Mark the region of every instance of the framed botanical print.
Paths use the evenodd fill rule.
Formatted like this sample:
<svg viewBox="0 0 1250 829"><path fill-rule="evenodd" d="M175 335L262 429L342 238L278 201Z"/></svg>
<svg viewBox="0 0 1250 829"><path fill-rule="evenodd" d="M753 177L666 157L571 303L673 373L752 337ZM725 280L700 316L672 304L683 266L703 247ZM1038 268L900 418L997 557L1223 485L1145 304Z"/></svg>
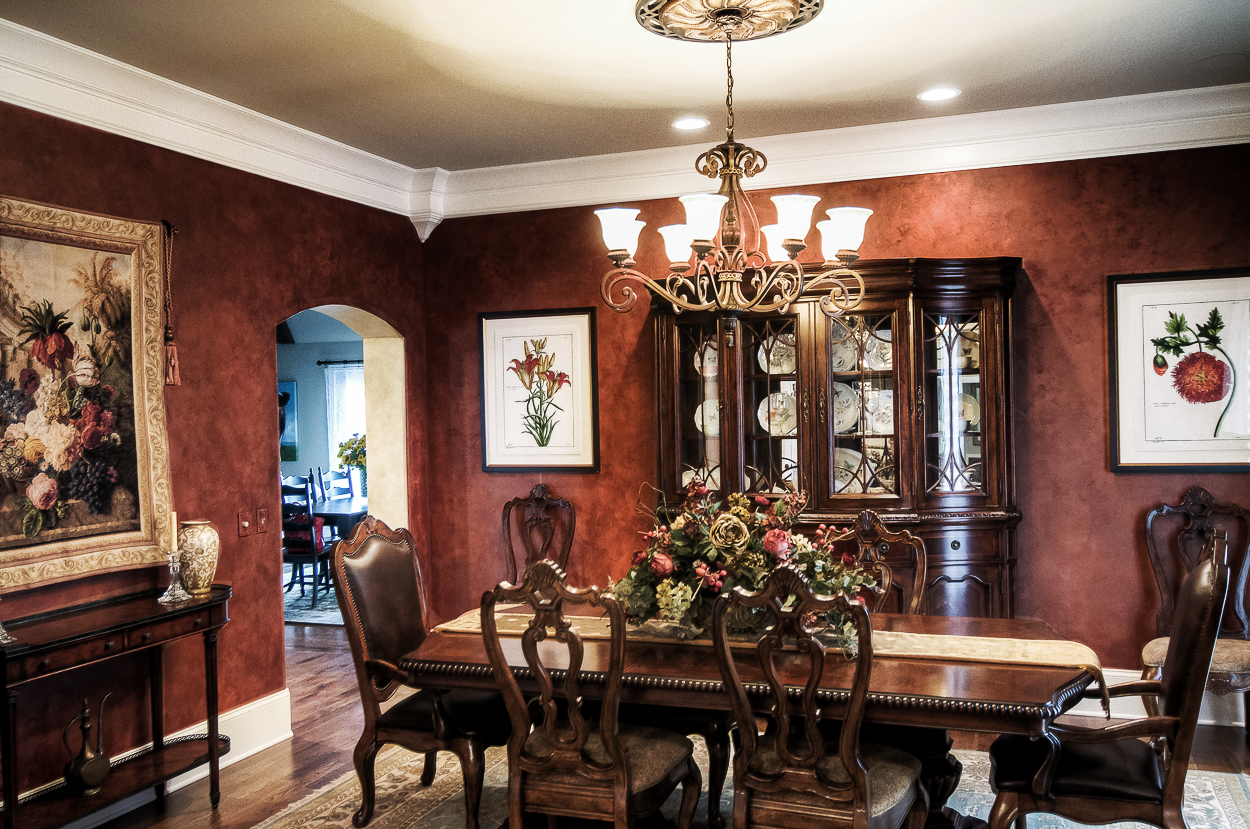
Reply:
<svg viewBox="0 0 1250 829"><path fill-rule="evenodd" d="M1111 467L1113 471L1250 471L1250 271L1250 267L1137 275L1112 275L1108 279L1111 410Z"/></svg>
<svg viewBox="0 0 1250 829"><path fill-rule="evenodd" d="M548 471L569 472L599 472L595 308L480 314L482 425L482 469L488 472Z"/></svg>
<svg viewBox="0 0 1250 829"><path fill-rule="evenodd" d="M161 313L163 296L160 223L126 220L0 197L0 589L21 588L166 561L173 535L163 378L164 349Z"/></svg>

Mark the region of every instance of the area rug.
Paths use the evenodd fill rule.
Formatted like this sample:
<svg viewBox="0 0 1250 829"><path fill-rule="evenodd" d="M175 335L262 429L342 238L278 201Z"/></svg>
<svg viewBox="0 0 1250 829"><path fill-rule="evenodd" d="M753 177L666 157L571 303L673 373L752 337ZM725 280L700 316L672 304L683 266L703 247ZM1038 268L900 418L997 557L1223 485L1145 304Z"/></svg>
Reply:
<svg viewBox="0 0 1250 829"><path fill-rule="evenodd" d="M463 829L464 819L460 769L454 755L445 752L438 754L438 771L431 787L420 787L422 757L393 746L380 754L376 766L377 794L375 813L369 829ZM1190 771L1186 783L1185 816L1191 829L1248 829L1250 806L1246 775ZM352 815L360 806L360 787L353 771L260 824L254 829L350 829ZM964 767L961 785L947 804L965 814L986 819L993 801L987 782L989 769L988 755L983 752L956 751ZM479 819L483 827L498 827L507 818L506 791L507 760L504 748L487 750L487 765ZM1079 825L1048 815L1029 815L1028 829L1078 829ZM728 818L732 813L732 792L728 785L722 799L722 813ZM701 800L694 822L696 827L706 827L706 804ZM676 818L678 793L663 810L666 815ZM706 756L698 739L696 748L706 781ZM1111 824L1126 829L1142 824Z"/></svg>
<svg viewBox="0 0 1250 829"><path fill-rule="evenodd" d="M290 592L284 592L284 621L295 624L343 625L343 620L339 610L336 597L332 587L328 592L318 589L316 606L312 607L312 597L311 590L306 588L302 597L298 588L292 588Z"/></svg>

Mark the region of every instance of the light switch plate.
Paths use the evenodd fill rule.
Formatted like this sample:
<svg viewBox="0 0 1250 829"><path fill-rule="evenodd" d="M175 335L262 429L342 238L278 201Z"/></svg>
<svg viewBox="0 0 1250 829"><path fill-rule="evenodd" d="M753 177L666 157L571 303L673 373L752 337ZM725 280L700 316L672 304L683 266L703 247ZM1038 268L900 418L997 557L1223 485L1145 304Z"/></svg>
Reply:
<svg viewBox="0 0 1250 829"><path fill-rule="evenodd" d="M257 519L255 529L257 534L263 534L267 533L268 527L268 516L269 510L266 508L259 508L257 511Z"/></svg>
<svg viewBox="0 0 1250 829"><path fill-rule="evenodd" d="M251 512L245 510L238 513L238 534L240 538L249 536L251 529Z"/></svg>

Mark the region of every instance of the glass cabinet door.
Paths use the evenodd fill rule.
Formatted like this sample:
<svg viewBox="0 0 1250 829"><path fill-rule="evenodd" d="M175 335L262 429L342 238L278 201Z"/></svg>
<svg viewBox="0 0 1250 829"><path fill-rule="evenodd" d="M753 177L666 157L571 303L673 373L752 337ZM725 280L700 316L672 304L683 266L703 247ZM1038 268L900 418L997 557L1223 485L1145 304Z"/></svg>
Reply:
<svg viewBox="0 0 1250 829"><path fill-rule="evenodd" d="M720 489L722 482L722 423L723 400L721 392L722 359L715 320L702 323L680 323L676 325L677 349L677 439L680 486L684 487L696 475L711 489Z"/></svg>
<svg viewBox="0 0 1250 829"><path fill-rule="evenodd" d="M984 495L982 410L985 405L982 390L981 352L983 330L980 311L960 312L937 311L924 313L924 342L925 386L924 390L925 476L926 495L954 494L972 496Z"/></svg>
<svg viewBox="0 0 1250 829"><path fill-rule="evenodd" d="M804 488L800 473L801 467L800 421L803 411L800 399L797 319L793 317L743 319L738 324L739 351L737 355L741 373L742 408L740 414L743 438L742 477L745 492L775 494Z"/></svg>
<svg viewBox="0 0 1250 829"><path fill-rule="evenodd" d="M888 308L879 311L828 318L817 312L817 326L824 326L821 375L817 383L817 427L820 443L819 502L834 508L847 497L898 497L900 493L899 457L900 445L898 383L900 367L900 342L905 344L908 338L898 325L898 311Z"/></svg>

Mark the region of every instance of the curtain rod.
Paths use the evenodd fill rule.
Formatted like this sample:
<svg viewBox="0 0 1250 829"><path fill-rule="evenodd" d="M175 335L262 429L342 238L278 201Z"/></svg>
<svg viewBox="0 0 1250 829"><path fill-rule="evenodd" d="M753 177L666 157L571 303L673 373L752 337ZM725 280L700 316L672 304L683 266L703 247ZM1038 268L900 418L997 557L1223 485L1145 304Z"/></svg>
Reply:
<svg viewBox="0 0 1250 829"><path fill-rule="evenodd" d="M359 365L363 366L363 360L350 360L328 361L323 361L319 360L315 363L319 366L340 365Z"/></svg>

